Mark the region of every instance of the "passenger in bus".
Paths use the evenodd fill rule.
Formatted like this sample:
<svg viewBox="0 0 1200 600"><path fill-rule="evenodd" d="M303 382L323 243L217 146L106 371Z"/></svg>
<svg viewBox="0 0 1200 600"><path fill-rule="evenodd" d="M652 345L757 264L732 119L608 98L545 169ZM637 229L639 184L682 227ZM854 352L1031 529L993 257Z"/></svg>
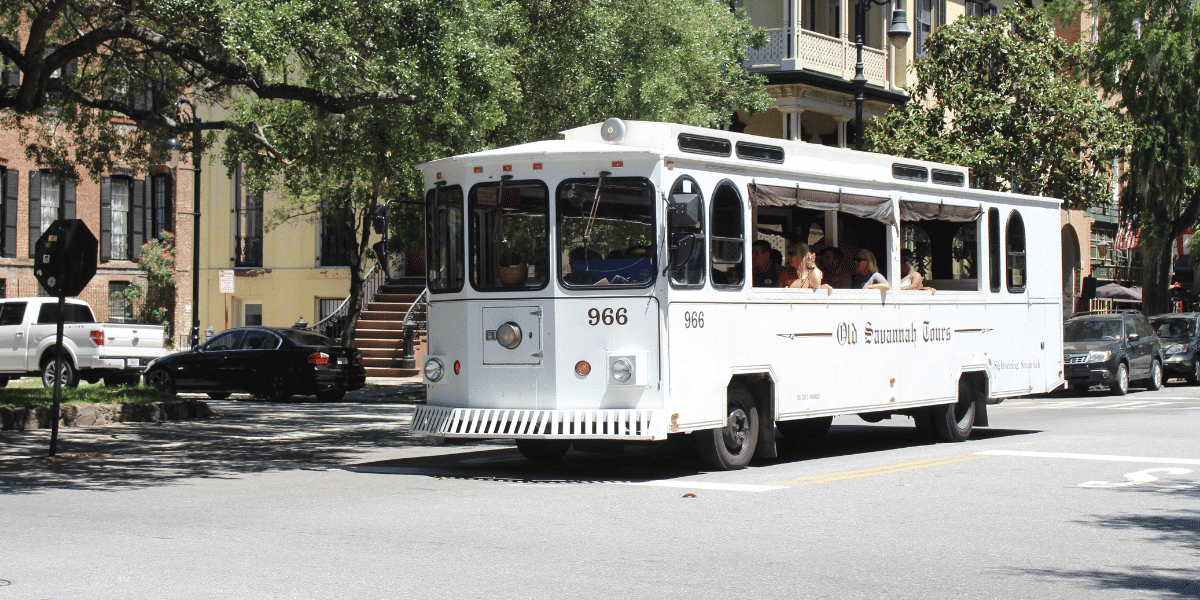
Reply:
<svg viewBox="0 0 1200 600"><path fill-rule="evenodd" d="M789 283L788 287L799 289L823 289L831 293L833 288L828 284L822 283L823 273L817 265L816 255L811 250L807 244L799 243L793 246L794 250L789 252L789 260L795 257L795 278Z"/></svg>
<svg viewBox="0 0 1200 600"><path fill-rule="evenodd" d="M827 247L820 251L816 262L823 273L823 280L833 288L846 289L853 287L852 274L852 267L846 268L842 250L836 247Z"/></svg>
<svg viewBox="0 0 1200 600"><path fill-rule="evenodd" d="M787 255L784 259L778 286L783 288L790 287L793 282L795 282L799 275L799 264L798 247L800 244L796 242L789 242L787 246Z"/></svg>
<svg viewBox="0 0 1200 600"><path fill-rule="evenodd" d="M934 288L925 287L923 277L915 268L915 257L912 251L907 248L902 248L900 255L901 259L900 272L902 278L900 282L901 290L926 290L935 291Z"/></svg>
<svg viewBox="0 0 1200 600"><path fill-rule="evenodd" d="M754 242L752 248L753 287L777 287L780 278L781 264L771 262L771 255L772 249L768 241L759 239Z"/></svg>
<svg viewBox="0 0 1200 600"><path fill-rule="evenodd" d="M854 280L854 286L863 289L875 289L885 291L890 289L890 285L887 281L878 271L878 266L874 254L869 250L860 248L854 260L856 267L857 276Z"/></svg>

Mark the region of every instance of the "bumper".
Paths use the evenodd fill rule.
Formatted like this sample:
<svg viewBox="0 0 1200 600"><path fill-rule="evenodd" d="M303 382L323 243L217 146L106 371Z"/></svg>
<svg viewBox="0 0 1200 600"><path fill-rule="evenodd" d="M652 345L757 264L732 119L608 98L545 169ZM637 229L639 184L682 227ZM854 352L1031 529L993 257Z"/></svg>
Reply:
<svg viewBox="0 0 1200 600"><path fill-rule="evenodd" d="M453 408L430 406L419 406L413 416L410 431L412 435L463 438L562 439L661 440L667 437L666 414L662 409L584 410L530 410Z"/></svg>
<svg viewBox="0 0 1200 600"><path fill-rule="evenodd" d="M140 372L144 371L147 365L154 359L149 357L107 357L95 361L95 363L88 368L119 371Z"/></svg>
<svg viewBox="0 0 1200 600"><path fill-rule="evenodd" d="M323 392L328 391L353 391L365 387L365 371L361 367L351 372L325 371L315 371L313 385L317 391Z"/></svg>
<svg viewBox="0 0 1200 600"><path fill-rule="evenodd" d="M1107 385L1112 383L1115 379L1115 373L1103 364L1081 364L1079 365L1066 365L1064 375L1066 380L1073 384L1082 384L1095 385L1102 384Z"/></svg>
<svg viewBox="0 0 1200 600"><path fill-rule="evenodd" d="M1195 373L1196 358L1195 355L1173 355L1167 357L1163 363L1163 369L1165 374L1177 376L1189 376Z"/></svg>

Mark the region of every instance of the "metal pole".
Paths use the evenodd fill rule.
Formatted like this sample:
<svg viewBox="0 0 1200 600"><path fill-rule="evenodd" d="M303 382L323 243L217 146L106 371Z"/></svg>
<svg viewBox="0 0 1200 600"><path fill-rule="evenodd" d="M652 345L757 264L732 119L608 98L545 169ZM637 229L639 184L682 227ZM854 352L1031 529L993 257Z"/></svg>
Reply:
<svg viewBox="0 0 1200 600"><path fill-rule="evenodd" d="M199 204L201 196L201 165L202 153L200 149L200 128L201 118L193 114L193 174L194 178L193 193L193 231L192 314L192 326L190 340L191 348L199 346L200 332L199 305L200 265L200 220L201 214Z"/></svg>
<svg viewBox="0 0 1200 600"><path fill-rule="evenodd" d="M865 88L867 81L864 71L865 69L863 55L863 51L865 32L865 15L870 6L870 0L857 0L856 5L856 19L855 34L857 58L855 73L852 82L855 93L855 121L856 125L855 138L855 150L863 151L863 107L865 99Z"/></svg>

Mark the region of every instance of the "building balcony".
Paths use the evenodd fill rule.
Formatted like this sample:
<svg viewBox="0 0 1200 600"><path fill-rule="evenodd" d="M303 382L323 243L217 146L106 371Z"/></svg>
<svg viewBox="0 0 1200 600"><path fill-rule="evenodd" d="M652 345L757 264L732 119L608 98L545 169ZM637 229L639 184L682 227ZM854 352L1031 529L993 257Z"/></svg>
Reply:
<svg viewBox="0 0 1200 600"><path fill-rule="evenodd" d="M771 43L759 49L749 48L744 67L758 72L810 70L849 81L854 76L857 59L856 44L845 38L831 36L801 28L795 36L790 28L767 28ZM869 84L886 89L893 89L897 87L890 74L887 51L864 44L863 53L864 73Z"/></svg>

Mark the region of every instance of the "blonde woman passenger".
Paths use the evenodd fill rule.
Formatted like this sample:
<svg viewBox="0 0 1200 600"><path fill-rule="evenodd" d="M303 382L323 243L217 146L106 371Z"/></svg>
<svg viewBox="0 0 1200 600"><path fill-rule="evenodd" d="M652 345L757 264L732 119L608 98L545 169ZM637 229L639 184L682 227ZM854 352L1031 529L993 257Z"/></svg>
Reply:
<svg viewBox="0 0 1200 600"><path fill-rule="evenodd" d="M854 260L856 272L856 276L853 282L855 287L863 289L874 289L886 291L890 289L890 285L885 278L878 271L878 266L874 254L868 249L859 249Z"/></svg>
<svg viewBox="0 0 1200 600"><path fill-rule="evenodd" d="M823 289L830 293L833 287L822 282L823 272L817 267L816 256L805 243L798 243L789 248L789 265L794 261L793 267L796 273L796 277L788 287L799 289Z"/></svg>

